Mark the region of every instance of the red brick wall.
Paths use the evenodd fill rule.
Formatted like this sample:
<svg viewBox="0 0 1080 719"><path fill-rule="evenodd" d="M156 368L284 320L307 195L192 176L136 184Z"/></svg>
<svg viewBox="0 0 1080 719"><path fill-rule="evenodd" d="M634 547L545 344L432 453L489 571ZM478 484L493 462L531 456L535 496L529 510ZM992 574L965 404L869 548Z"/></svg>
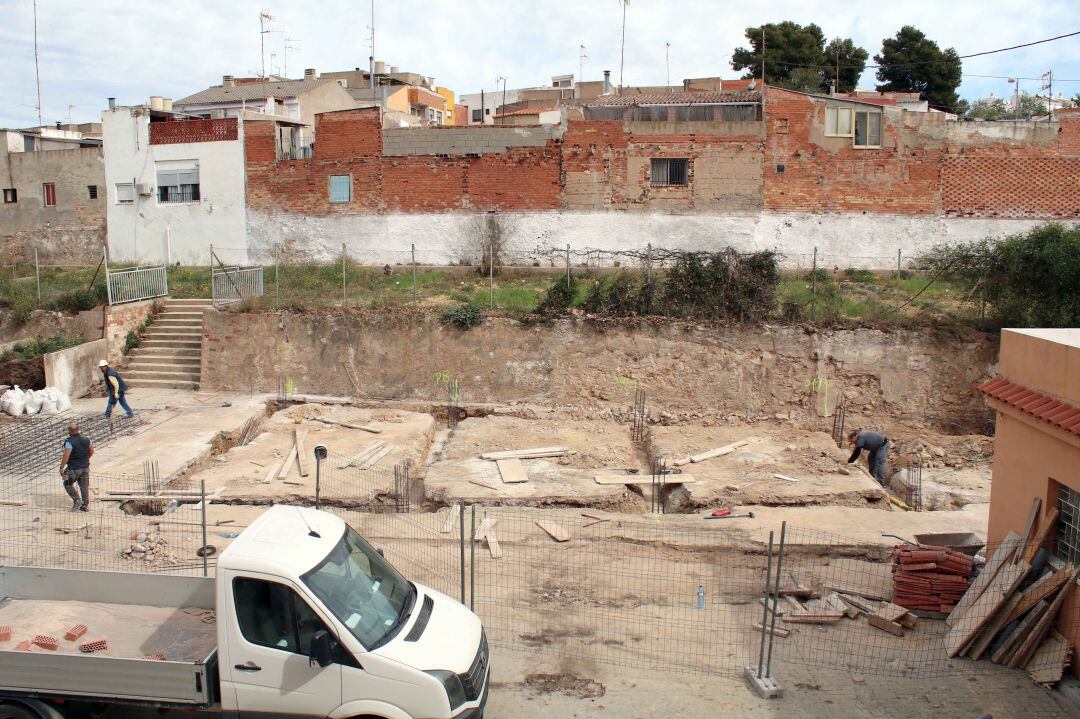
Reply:
<svg viewBox="0 0 1080 719"><path fill-rule="evenodd" d="M162 122L151 122L149 128L150 145L175 144L236 140L238 136L238 122L236 118L181 120Z"/></svg>
<svg viewBox="0 0 1080 719"><path fill-rule="evenodd" d="M557 209L559 201L561 165L557 145L552 141L541 147L523 147L476 157L429 155L383 157L380 115L376 108L322 114L317 116L314 159L275 162L273 125L265 122L250 122L245 125L245 145L247 153L247 203L252 209L320 215L383 212L437 212L466 209L520 211ZM335 204L329 202L329 179L330 175L352 175L352 202Z"/></svg>

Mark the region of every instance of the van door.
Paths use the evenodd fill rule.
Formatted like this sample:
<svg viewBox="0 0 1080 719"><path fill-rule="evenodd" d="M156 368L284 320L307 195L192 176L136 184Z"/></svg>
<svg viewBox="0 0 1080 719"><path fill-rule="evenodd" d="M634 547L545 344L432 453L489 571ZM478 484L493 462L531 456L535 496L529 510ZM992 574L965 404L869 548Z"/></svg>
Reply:
<svg viewBox="0 0 1080 719"><path fill-rule="evenodd" d="M255 574L228 572L226 577L230 607L228 616L237 618L227 629L229 656L227 666L221 666L222 683L228 682L235 693L237 711L242 718L275 715L325 717L341 705L341 664L336 662L322 668L309 660L311 637L319 630L329 630L328 623L300 595L292 586L277 579Z"/></svg>

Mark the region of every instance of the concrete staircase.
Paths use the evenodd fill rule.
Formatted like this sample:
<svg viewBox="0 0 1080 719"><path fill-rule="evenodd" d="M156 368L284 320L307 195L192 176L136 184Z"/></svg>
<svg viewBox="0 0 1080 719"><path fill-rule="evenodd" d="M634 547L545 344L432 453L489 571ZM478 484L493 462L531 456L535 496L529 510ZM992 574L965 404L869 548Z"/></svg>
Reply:
<svg viewBox="0 0 1080 719"><path fill-rule="evenodd" d="M211 306L212 300L184 300L170 299L165 301L165 308L147 330L140 345L132 351L123 375L126 382L133 388L147 387L162 388L197 389L200 379L202 318L204 310Z"/></svg>

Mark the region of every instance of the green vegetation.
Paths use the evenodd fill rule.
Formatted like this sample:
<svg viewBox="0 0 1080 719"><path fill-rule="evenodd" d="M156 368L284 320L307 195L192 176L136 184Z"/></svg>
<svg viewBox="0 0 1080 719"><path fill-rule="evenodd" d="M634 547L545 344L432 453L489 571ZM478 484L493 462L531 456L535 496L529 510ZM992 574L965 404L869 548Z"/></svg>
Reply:
<svg viewBox="0 0 1080 719"><path fill-rule="evenodd" d="M744 79L762 76L762 40L765 46L765 72L768 83L796 91L817 93L826 91L839 74L839 92L854 90L867 62L868 52L849 39L834 38L826 47L824 31L817 25L812 23L805 26L789 21L745 28L745 35L751 48L739 47L732 53L731 63L734 70L745 70Z"/></svg>
<svg viewBox="0 0 1080 719"><path fill-rule="evenodd" d="M461 304L457 306L447 310L442 314L441 321L445 324L452 324L462 329L468 329L478 325L482 318L481 311L475 305L465 304Z"/></svg>
<svg viewBox="0 0 1080 719"><path fill-rule="evenodd" d="M877 90L901 92L917 92L934 107L942 110L953 111L959 109L959 99L956 91L962 80L962 62L956 50L952 48L942 49L921 31L911 25L905 25L893 37L884 39L881 52L873 57L878 67L876 74L879 83Z"/></svg>
<svg viewBox="0 0 1080 719"><path fill-rule="evenodd" d="M918 258L920 268L941 279L960 283L970 288L967 302L985 305L991 318L1000 326L1035 327L1076 327L1080 321L1080 226L1052 223L1034 229L1025 234L1018 234L999 239L988 239L957 246L939 245Z"/></svg>
<svg viewBox="0 0 1080 719"><path fill-rule="evenodd" d="M25 342L17 343L10 349L0 353L0 362L6 362L14 360L25 360L37 358L47 353L54 352L84 343L84 338L80 335L74 336L61 336L45 339L38 338Z"/></svg>

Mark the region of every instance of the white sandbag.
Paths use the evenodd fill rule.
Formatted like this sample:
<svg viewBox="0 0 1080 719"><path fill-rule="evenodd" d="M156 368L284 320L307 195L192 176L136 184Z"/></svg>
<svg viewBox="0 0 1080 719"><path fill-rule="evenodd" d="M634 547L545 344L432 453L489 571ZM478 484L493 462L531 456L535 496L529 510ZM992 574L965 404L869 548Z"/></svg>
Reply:
<svg viewBox="0 0 1080 719"><path fill-rule="evenodd" d="M25 400L20 396L13 396L10 398L2 401L2 411L11 416L19 416L23 414L25 410Z"/></svg>
<svg viewBox="0 0 1080 719"><path fill-rule="evenodd" d="M36 391L32 390L25 393L25 411L27 415L34 415L39 413L42 405L42 399Z"/></svg>
<svg viewBox="0 0 1080 719"><path fill-rule="evenodd" d="M72 405L70 398L66 393L60 392L59 391L57 401L57 408L58 412L64 412L70 409Z"/></svg>

